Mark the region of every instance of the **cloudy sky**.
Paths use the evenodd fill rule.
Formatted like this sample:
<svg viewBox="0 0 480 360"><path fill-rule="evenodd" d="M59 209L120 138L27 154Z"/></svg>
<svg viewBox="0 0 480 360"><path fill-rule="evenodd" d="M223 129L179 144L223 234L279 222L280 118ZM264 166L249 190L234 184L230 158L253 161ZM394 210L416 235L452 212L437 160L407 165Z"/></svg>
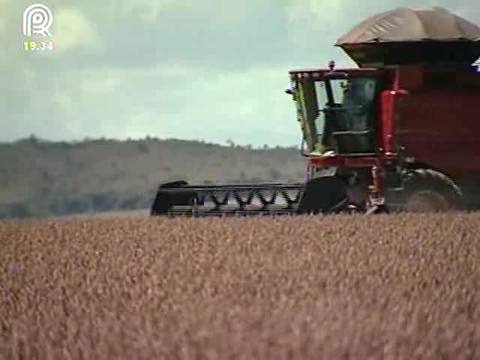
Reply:
<svg viewBox="0 0 480 360"><path fill-rule="evenodd" d="M332 58L342 65L350 64L342 52L332 46L336 39L367 15L399 6L427 7L435 5L443 6L480 24L480 6L477 0L452 1L370 0L361 1L345 0L78 0L0 0L0 103L0 141L9 141L35 134L42 138L57 140L81 139L85 137L132 138L149 136L200 139L221 143L229 139L241 144L293 145L299 143L300 136L292 101L283 91L289 85L288 70L300 67L324 67ZM50 34L56 50L43 52L25 51L23 43L26 39L22 33L22 17L24 9L37 1L49 7L55 19Z"/></svg>

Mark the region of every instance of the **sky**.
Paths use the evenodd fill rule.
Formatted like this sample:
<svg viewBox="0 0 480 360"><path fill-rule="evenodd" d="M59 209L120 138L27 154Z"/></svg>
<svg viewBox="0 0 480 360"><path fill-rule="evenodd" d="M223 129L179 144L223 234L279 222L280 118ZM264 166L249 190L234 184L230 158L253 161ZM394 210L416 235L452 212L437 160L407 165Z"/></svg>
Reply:
<svg viewBox="0 0 480 360"><path fill-rule="evenodd" d="M142 138L146 137L193 139L222 143L231 140L238 144L291 146L299 144L301 137L292 99L283 92L289 85L288 71L295 68L325 67L332 58L340 66L353 66L345 54L333 45L338 38L367 16L400 6L419 8L441 6L480 24L480 6L477 0L454 1L450 0L401 1L383 0L154 0L0 0L0 88L0 142L11 141L32 135L49 140L80 140L84 138ZM54 50L26 51L23 44L27 39L22 32L23 11L36 2L46 5L53 13L53 23L50 29ZM32 40L44 41L38 36Z"/></svg>

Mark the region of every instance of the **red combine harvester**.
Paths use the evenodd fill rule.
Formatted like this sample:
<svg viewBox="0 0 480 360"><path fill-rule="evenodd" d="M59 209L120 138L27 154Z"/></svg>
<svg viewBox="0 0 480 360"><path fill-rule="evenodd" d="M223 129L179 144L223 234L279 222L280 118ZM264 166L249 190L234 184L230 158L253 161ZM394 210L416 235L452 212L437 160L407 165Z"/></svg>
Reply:
<svg viewBox="0 0 480 360"><path fill-rule="evenodd" d="M336 43L360 66L354 69L336 69L332 61L327 68L290 71L291 87L287 92L294 98L303 135L302 154L307 158L308 178L304 184L258 184L250 185L190 186L183 181L161 185L151 210L151 215L190 215L326 213L348 211L371 212L394 211L444 211L463 208L480 208L480 103L480 73L472 63L480 57L480 28L473 24L443 9L419 10L400 8L369 18L355 27Z"/></svg>

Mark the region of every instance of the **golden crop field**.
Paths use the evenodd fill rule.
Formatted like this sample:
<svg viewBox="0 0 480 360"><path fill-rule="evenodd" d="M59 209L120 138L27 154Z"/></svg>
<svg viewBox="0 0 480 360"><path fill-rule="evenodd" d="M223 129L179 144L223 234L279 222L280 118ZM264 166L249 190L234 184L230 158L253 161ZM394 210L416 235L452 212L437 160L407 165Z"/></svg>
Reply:
<svg viewBox="0 0 480 360"><path fill-rule="evenodd" d="M7 359L354 359L480 359L480 214L406 215L206 219L158 219L140 218L9 221L0 223L0 357Z"/></svg>

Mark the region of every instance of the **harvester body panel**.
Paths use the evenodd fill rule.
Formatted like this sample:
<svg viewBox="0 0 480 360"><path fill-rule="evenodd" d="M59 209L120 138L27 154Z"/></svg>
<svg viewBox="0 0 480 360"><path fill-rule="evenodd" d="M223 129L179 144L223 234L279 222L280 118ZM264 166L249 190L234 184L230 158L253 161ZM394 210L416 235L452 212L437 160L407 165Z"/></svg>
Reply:
<svg viewBox="0 0 480 360"><path fill-rule="evenodd" d="M454 177L472 174L480 174L480 115L478 109L480 102L480 73L475 72L427 71L419 72L419 77L424 79L422 87L406 88L410 95L398 97L394 106L394 134L395 141L403 150L403 156L412 158L419 163L427 164Z"/></svg>

